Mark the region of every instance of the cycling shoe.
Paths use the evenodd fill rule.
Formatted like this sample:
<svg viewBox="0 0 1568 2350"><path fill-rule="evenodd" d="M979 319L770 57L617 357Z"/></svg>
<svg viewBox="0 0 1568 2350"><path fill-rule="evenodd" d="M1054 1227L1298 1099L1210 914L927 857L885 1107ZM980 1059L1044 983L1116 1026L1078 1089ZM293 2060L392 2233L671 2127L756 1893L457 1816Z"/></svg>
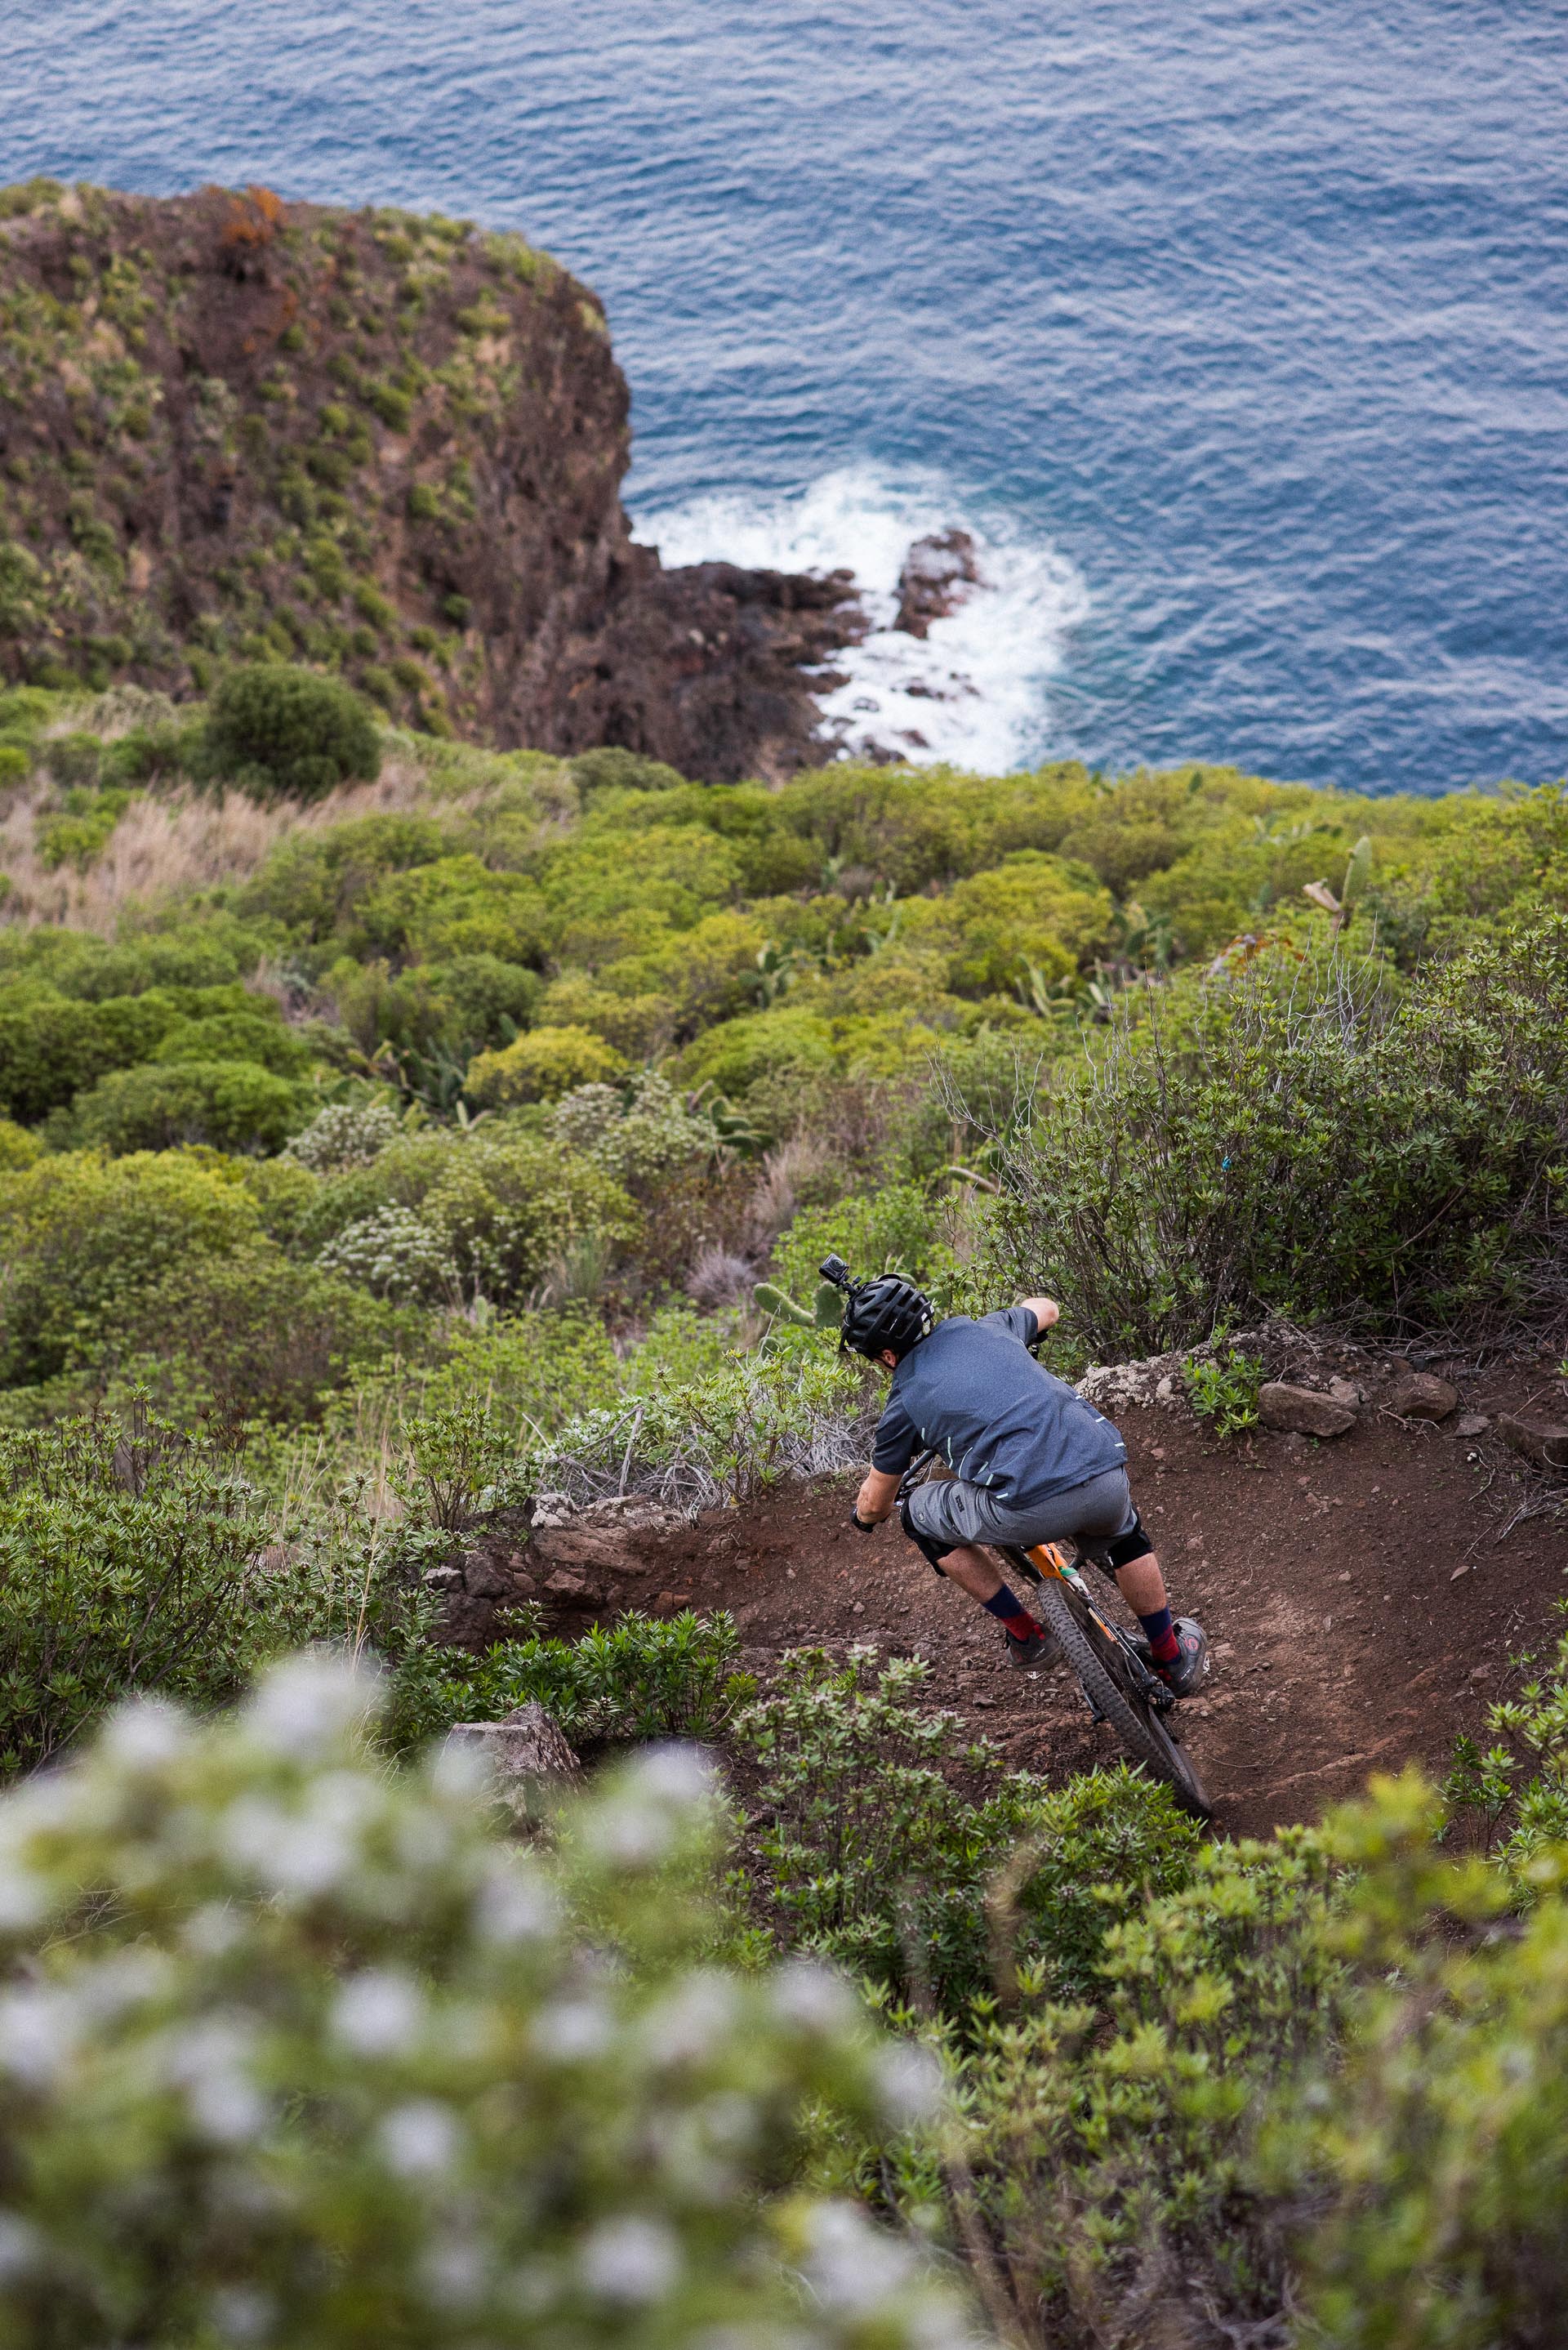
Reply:
<svg viewBox="0 0 1568 2350"><path fill-rule="evenodd" d="M1055 1661L1060 1654L1059 1647L1053 1634L1044 1630L1020 1640L1005 1631L1003 1636L1010 1666L1017 1671L1036 1671Z"/></svg>
<svg viewBox="0 0 1568 2350"><path fill-rule="evenodd" d="M1163 1664L1153 1661L1147 1638L1139 1637L1135 1645L1143 1662L1168 1686L1178 1700L1193 1694L1210 1670L1210 1651L1206 1634L1195 1618L1177 1617L1173 1623L1179 1644L1179 1656Z"/></svg>

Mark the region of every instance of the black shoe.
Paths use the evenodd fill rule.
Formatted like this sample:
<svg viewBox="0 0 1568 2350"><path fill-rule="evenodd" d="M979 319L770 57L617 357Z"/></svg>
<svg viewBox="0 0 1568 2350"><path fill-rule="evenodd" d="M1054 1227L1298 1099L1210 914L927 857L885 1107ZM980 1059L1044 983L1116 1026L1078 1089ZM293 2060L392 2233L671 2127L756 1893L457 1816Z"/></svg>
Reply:
<svg viewBox="0 0 1568 2350"><path fill-rule="evenodd" d="M1135 1644L1143 1662L1166 1683L1179 1700L1191 1695L1210 1670L1209 1645L1203 1628L1194 1618L1178 1617L1173 1624L1179 1648L1177 1657L1162 1664L1153 1659L1147 1638L1139 1637Z"/></svg>
<svg viewBox="0 0 1568 2350"><path fill-rule="evenodd" d="M1038 1670L1054 1661L1059 1654L1058 1645L1051 1632L1043 1631L1020 1639L1005 1630L1003 1635L1009 1663L1012 1669L1023 1671Z"/></svg>

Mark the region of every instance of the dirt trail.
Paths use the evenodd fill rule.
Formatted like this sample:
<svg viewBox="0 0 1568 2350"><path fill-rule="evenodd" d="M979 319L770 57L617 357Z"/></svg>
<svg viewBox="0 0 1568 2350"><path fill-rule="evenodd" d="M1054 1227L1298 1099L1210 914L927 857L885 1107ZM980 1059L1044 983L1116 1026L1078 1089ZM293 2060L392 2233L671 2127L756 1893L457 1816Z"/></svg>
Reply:
<svg viewBox="0 0 1568 2350"><path fill-rule="evenodd" d="M1203 1697L1188 1705L1189 1746L1216 1799L1219 1825L1232 1834L1265 1833L1278 1823L1312 1819L1381 1770L1417 1757L1441 1773L1459 1731L1480 1731L1485 1708L1511 1684L1511 1656L1554 1639L1553 1601L1568 1594L1568 1521L1542 1515L1506 1528L1517 1509L1541 1494L1498 1441L1374 1415L1332 1444L1267 1436L1220 1444L1182 1414L1135 1408L1117 1416L1129 1447L1135 1494L1161 1555L1178 1607L1202 1617L1214 1646L1215 1668ZM787 1647L874 1642L887 1654L919 1654L931 1664L930 1697L997 1742L1012 1765L1062 1776L1115 1755L1111 1731L1090 1722L1080 1694L1062 1667L1034 1679L1007 1669L995 1627L960 1591L935 1577L893 1527L862 1537L847 1525L848 1483L795 1490L637 1544L646 1573L621 1585L620 1605L728 1608L736 1617L751 1668L765 1673ZM1466 1384L1463 1411L1514 1409L1558 1391L1543 1374L1511 1373Z"/></svg>

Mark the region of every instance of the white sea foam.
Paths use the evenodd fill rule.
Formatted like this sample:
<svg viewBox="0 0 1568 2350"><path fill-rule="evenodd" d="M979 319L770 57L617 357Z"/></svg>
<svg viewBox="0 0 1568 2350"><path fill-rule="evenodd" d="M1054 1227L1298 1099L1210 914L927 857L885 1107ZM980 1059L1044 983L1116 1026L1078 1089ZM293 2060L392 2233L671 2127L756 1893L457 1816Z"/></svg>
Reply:
<svg viewBox="0 0 1568 2350"><path fill-rule="evenodd" d="M657 545L667 566L722 559L746 567L822 573L843 567L852 571L873 625L865 641L834 660L847 681L821 696L825 740L847 754L892 754L921 763L949 762L983 772L1002 772L1048 753L1048 684L1066 660L1071 635L1089 612L1088 588L1074 565L1048 545L1031 539L1004 518L976 515L934 479L897 482L865 465L834 471L802 491L785 494L715 494L636 516L638 537ZM981 582L950 617L933 622L924 640L893 628L899 573L912 541L955 526L970 531Z"/></svg>

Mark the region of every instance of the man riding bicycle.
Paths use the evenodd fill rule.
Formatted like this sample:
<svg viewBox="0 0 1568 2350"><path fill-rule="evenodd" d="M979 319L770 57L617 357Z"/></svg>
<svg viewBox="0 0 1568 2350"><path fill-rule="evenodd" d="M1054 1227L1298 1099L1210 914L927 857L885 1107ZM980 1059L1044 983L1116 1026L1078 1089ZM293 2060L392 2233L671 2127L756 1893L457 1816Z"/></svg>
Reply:
<svg viewBox="0 0 1568 2350"><path fill-rule="evenodd" d="M1195 1619L1172 1617L1158 1561L1131 1499L1125 1442L1109 1420L1035 1361L1031 1349L1060 1316L1055 1302L1037 1296L975 1321L959 1315L938 1322L929 1301L907 1281L890 1274L855 1284L839 1259L828 1258L822 1273L847 1294L840 1342L891 1372L891 1392L876 1430L871 1467L857 1495L855 1523L867 1532L899 1506L903 1529L939 1573L957 1582L1002 1623L1010 1663L1026 1671L1049 1662L1056 1651L1051 1637L1005 1582L984 1544L1030 1548L1068 1538L1113 1577L1142 1626L1141 1654L1179 1699L1191 1694L1209 1669L1208 1639ZM898 1502L899 1482L920 1450L933 1450L947 1466Z"/></svg>

